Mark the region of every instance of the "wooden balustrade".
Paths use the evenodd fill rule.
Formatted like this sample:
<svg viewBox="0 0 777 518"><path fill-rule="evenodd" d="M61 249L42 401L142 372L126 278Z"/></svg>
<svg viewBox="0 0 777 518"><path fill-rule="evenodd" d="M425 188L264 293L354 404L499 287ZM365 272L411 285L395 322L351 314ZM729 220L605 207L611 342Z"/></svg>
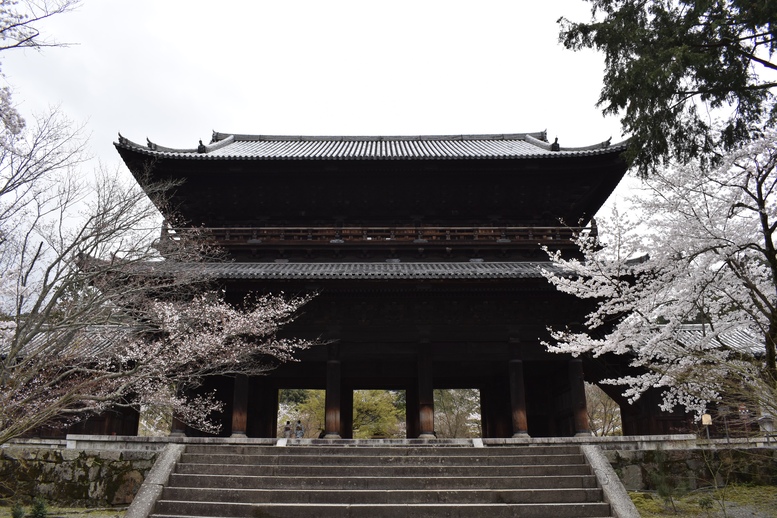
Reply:
<svg viewBox="0 0 777 518"><path fill-rule="evenodd" d="M356 245L360 246L415 245L430 244L443 245L447 244L458 245L501 246L512 244L522 244L526 245L551 244L559 245L568 242L585 229L577 227L424 227L254 227L202 228L194 230L208 240L225 247L292 246ZM171 229L168 235L190 233L193 229Z"/></svg>

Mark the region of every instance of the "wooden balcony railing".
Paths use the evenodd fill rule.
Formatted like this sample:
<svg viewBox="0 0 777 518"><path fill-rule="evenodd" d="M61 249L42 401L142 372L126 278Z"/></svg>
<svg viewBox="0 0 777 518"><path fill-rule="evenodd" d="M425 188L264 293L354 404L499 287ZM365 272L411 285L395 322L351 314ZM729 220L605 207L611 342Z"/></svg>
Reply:
<svg viewBox="0 0 777 518"><path fill-rule="evenodd" d="M227 228L172 229L168 231L170 235L197 232L207 240L226 248L241 247L295 246L301 247L342 245L363 246L421 246L425 244L441 246L506 246L518 244L535 246L544 245L562 246L571 242L584 229L579 227L233 227Z"/></svg>

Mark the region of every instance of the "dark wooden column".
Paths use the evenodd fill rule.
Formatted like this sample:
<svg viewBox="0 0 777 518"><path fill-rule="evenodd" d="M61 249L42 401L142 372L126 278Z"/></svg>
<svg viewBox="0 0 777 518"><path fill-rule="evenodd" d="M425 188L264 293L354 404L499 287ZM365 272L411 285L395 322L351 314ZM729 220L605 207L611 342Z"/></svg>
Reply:
<svg viewBox="0 0 777 518"><path fill-rule="evenodd" d="M170 437L185 437L186 433L187 425L183 421L179 419L178 414L173 412ZM176 389L178 395L181 395L183 391Z"/></svg>
<svg viewBox="0 0 777 518"><path fill-rule="evenodd" d="M481 434L483 438L491 438L493 425L492 426L491 414L492 400L490 388L487 384L484 384L479 389L480 397Z"/></svg>
<svg viewBox="0 0 777 518"><path fill-rule="evenodd" d="M248 410L248 377L243 374L237 374L234 379L233 401L232 412L232 432L231 437L246 437Z"/></svg>
<svg viewBox="0 0 777 518"><path fill-rule="evenodd" d="M510 391L510 398L512 418L512 423L513 437L529 437L526 409L525 386L523 370L523 362L519 359L513 359L508 361Z"/></svg>
<svg viewBox="0 0 777 518"><path fill-rule="evenodd" d="M588 419L587 406L585 392L584 377L582 359L576 358L569 361L569 376L572 406L574 417L575 436L591 436Z"/></svg>
<svg viewBox="0 0 777 518"><path fill-rule="evenodd" d="M325 438L333 439L337 439L341 438L340 434L341 426L341 365L339 360L331 359L327 361L325 407Z"/></svg>
<svg viewBox="0 0 777 518"><path fill-rule="evenodd" d="M484 438L507 438L512 437L513 431L511 416L511 403L509 395L510 391L508 376L504 375L505 376L495 377L480 387L481 403L481 420L483 435Z"/></svg>
<svg viewBox="0 0 777 518"><path fill-rule="evenodd" d="M434 427L434 396L431 347L427 344L422 344L419 349L418 362L418 399L419 421L419 433L418 437L422 439L431 439L435 438Z"/></svg>
<svg viewBox="0 0 777 518"><path fill-rule="evenodd" d="M353 439L353 415L354 389L350 386L342 386L341 399L341 404L340 421L341 425L340 434L343 439Z"/></svg>
<svg viewBox="0 0 777 518"><path fill-rule="evenodd" d="M406 388L406 438L415 438L420 434L418 396L418 383L409 383Z"/></svg>
<svg viewBox="0 0 777 518"><path fill-rule="evenodd" d="M171 431L170 436L175 437L186 437L186 429L187 427L185 423L178 418L177 414L174 413L172 419Z"/></svg>
<svg viewBox="0 0 777 518"><path fill-rule="evenodd" d="M248 408L247 425L246 436L252 437L275 438L277 434L278 389L267 376L254 376L249 379L248 391L249 395L247 408Z"/></svg>

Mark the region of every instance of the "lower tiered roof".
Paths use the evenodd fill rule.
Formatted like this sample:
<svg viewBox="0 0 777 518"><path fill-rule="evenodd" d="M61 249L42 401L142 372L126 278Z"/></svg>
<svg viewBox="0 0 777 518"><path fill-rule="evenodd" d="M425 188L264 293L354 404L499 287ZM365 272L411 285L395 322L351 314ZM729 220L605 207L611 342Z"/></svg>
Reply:
<svg viewBox="0 0 777 518"><path fill-rule="evenodd" d="M366 280L399 280L408 279L427 280L450 279L512 279L543 278L543 270L560 273L559 268L548 262L402 262L343 263L339 262L315 263L279 263L242 262L240 263L208 263L195 266L201 269L205 275L221 279L268 280L328 280L343 279Z"/></svg>

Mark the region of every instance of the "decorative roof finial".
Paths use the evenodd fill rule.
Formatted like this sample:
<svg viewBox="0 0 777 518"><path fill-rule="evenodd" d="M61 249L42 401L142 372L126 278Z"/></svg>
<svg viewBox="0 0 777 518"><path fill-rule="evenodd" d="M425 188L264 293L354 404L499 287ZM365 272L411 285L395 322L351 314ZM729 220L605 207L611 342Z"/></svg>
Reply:
<svg viewBox="0 0 777 518"><path fill-rule="evenodd" d="M203 143L201 139L200 138L199 143L197 150L198 153L204 153L207 151L206 147Z"/></svg>
<svg viewBox="0 0 777 518"><path fill-rule="evenodd" d="M551 151L558 151L560 150L560 146L558 142L558 137L556 137L554 142L555 143L551 144Z"/></svg>

